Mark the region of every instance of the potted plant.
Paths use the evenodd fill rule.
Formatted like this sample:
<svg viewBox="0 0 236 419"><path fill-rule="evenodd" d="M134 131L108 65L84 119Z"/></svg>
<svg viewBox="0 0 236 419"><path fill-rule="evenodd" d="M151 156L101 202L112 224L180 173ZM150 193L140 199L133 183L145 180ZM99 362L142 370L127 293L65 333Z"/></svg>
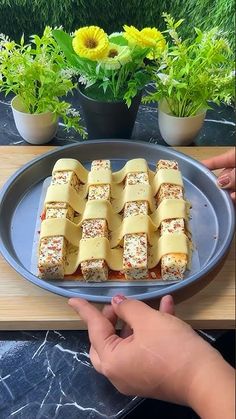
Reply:
<svg viewBox="0 0 236 419"><path fill-rule="evenodd" d="M5 35L0 35L0 91L5 91L7 94L11 92L16 94L11 103L14 118L16 126L21 136L28 142L34 144L42 144L48 142L55 136L58 125L58 118L61 117L66 128L75 128L85 138L85 132L80 123L80 117L79 113L72 109L70 104L59 98L68 94L75 86L71 80L71 74L63 69L65 59L61 51L52 35L52 28L46 27L41 38L36 35L32 35L30 44L25 44L23 36L19 44L11 41Z"/></svg>
<svg viewBox="0 0 236 419"><path fill-rule="evenodd" d="M154 58L159 57L165 45L164 36L155 28L145 28L139 31L136 27L124 25L124 32L107 35L101 27L91 26L80 28L71 36L60 29L52 31L54 36L66 57L69 66L77 72L80 84L79 95L87 127L89 138L130 138L131 136L141 97L142 89L151 79L150 64Z"/></svg>
<svg viewBox="0 0 236 419"><path fill-rule="evenodd" d="M153 70L153 82L152 91L143 99L145 103L154 102L158 102L158 117L160 132L165 141L170 145L189 145L197 135L200 130L205 118L206 110L210 108L209 102L219 104L222 102L229 103L233 96L234 88L234 67L233 54L225 37L217 28L204 32L195 28L196 35L192 41L188 39L182 40L176 29L183 23L183 18L177 22L168 14L163 14L167 27L166 33L170 35L170 42L166 43L165 49L156 64Z"/></svg>

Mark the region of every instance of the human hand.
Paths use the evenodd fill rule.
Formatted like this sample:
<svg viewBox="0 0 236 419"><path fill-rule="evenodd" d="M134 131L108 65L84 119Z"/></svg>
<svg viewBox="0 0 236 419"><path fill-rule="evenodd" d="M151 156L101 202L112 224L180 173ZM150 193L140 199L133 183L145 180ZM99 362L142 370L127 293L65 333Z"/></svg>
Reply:
<svg viewBox="0 0 236 419"><path fill-rule="evenodd" d="M230 194L233 201L236 202L236 196L235 192L236 188L235 177L235 171L236 161L235 148L225 153L202 161L203 164L211 170L219 169L223 169L221 173L220 173L218 177L217 182L220 187L225 189L229 189L231 192Z"/></svg>
<svg viewBox="0 0 236 419"><path fill-rule="evenodd" d="M91 360L96 370L106 376L121 393L128 395L136 395L161 399L191 406L194 402L191 397L196 394L195 386L202 371L214 365L221 356L209 345L188 325L179 319L173 316L174 309L172 297L168 296L162 298L159 311L154 310L141 301L129 300L122 296L117 296L112 299L112 306L105 306L102 312L85 300L74 298L69 300L69 304L76 310L87 324L91 344L90 355ZM116 334L115 325L118 317L127 323L120 336Z"/></svg>

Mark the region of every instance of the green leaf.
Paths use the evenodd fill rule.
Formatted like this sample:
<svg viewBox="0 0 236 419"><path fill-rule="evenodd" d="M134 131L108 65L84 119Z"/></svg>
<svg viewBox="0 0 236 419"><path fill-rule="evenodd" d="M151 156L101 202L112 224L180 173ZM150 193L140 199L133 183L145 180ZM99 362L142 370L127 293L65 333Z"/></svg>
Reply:
<svg viewBox="0 0 236 419"><path fill-rule="evenodd" d="M195 27L194 28L194 29L197 35L202 36L202 32L199 28Z"/></svg>
<svg viewBox="0 0 236 419"><path fill-rule="evenodd" d="M71 65L76 67L78 64L78 59L73 49L72 42L72 38L67 33L62 30L53 30L52 33L54 37L61 49L65 55L68 61Z"/></svg>
<svg viewBox="0 0 236 419"><path fill-rule="evenodd" d="M20 45L23 46L24 44L24 35L23 33L20 39Z"/></svg>
<svg viewBox="0 0 236 419"><path fill-rule="evenodd" d="M56 29L52 31L52 33L54 37L60 46L66 47L69 52L70 50L70 53L74 53L74 51L72 45L72 39L70 35L69 35L65 32L62 30Z"/></svg>
<svg viewBox="0 0 236 419"><path fill-rule="evenodd" d="M123 35L111 36L110 34L109 39L109 41L112 43L122 46L126 46L128 45L128 41L125 39Z"/></svg>
<svg viewBox="0 0 236 419"><path fill-rule="evenodd" d="M174 28L177 29L182 23L185 19L181 19L174 24Z"/></svg>

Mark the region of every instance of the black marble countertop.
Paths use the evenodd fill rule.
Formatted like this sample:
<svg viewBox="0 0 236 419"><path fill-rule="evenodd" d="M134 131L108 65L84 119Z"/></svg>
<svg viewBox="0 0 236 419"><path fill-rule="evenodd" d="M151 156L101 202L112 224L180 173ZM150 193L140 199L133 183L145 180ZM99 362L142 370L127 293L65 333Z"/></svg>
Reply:
<svg viewBox="0 0 236 419"><path fill-rule="evenodd" d="M207 111L206 118L203 127L200 132L193 145L200 146L231 146L235 145L235 123L234 108L231 106L224 106L218 107L213 104L213 109ZM146 141L157 144L166 145L160 134L158 126L158 120L157 107L153 105L149 106L145 105L140 105L133 132L132 139ZM10 104L11 96L5 98L3 94L0 94L0 145L29 145L20 136L15 126ZM48 144L59 146L70 144L81 141L81 138L73 129L68 132L63 129L63 125L61 122L56 137ZM76 92L70 99L76 109L81 110Z"/></svg>
<svg viewBox="0 0 236 419"><path fill-rule="evenodd" d="M109 418L122 418L142 400L138 398L123 396L110 384L106 378L96 372L92 366L89 357L89 343L86 331L25 331L21 332L0 332L0 419L10 418L25 419L67 419L88 418L92 419Z"/></svg>
<svg viewBox="0 0 236 419"><path fill-rule="evenodd" d="M89 418L93 419L106 418L123 418L135 407L140 403L141 399L134 397L127 397L122 395L101 375L97 373L91 365L88 353L89 349L88 335L86 331L23 331L21 332L0 332L0 419L14 418L19 419L78 419ZM221 107L208 111L204 125L194 144L198 146L230 146L235 144L235 125L233 107ZM158 130L157 111L155 106L145 106L141 105L138 114L132 138L165 145ZM29 145L19 136L14 123L10 103L10 99L0 95L0 145ZM82 139L72 130L67 133L61 123L56 137L48 144L59 146L76 142ZM214 341L219 333L212 333L204 335L206 339ZM72 100L75 107L79 108L76 95Z"/></svg>
<svg viewBox="0 0 236 419"><path fill-rule="evenodd" d="M89 357L89 343L87 331L53 331L44 331L0 332L0 419L12 418L17 419L82 419L86 418L93 419L107 418L112 419L124 418L144 400L142 398L125 396L119 393L106 378L96 372L92 366ZM213 344L222 336L222 331L213 331L209 332L199 331L203 338Z"/></svg>

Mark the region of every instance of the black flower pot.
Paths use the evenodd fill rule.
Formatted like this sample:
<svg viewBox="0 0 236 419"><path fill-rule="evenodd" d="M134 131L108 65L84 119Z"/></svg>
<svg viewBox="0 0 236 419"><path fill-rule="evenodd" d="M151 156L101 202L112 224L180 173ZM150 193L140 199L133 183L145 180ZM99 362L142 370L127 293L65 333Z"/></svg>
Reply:
<svg viewBox="0 0 236 419"><path fill-rule="evenodd" d="M128 139L131 137L138 110L142 95L141 91L133 100L130 107L128 108L124 101L112 102L98 101L87 96L79 88L79 97L85 122L87 129L89 139L102 139L123 138Z"/></svg>

